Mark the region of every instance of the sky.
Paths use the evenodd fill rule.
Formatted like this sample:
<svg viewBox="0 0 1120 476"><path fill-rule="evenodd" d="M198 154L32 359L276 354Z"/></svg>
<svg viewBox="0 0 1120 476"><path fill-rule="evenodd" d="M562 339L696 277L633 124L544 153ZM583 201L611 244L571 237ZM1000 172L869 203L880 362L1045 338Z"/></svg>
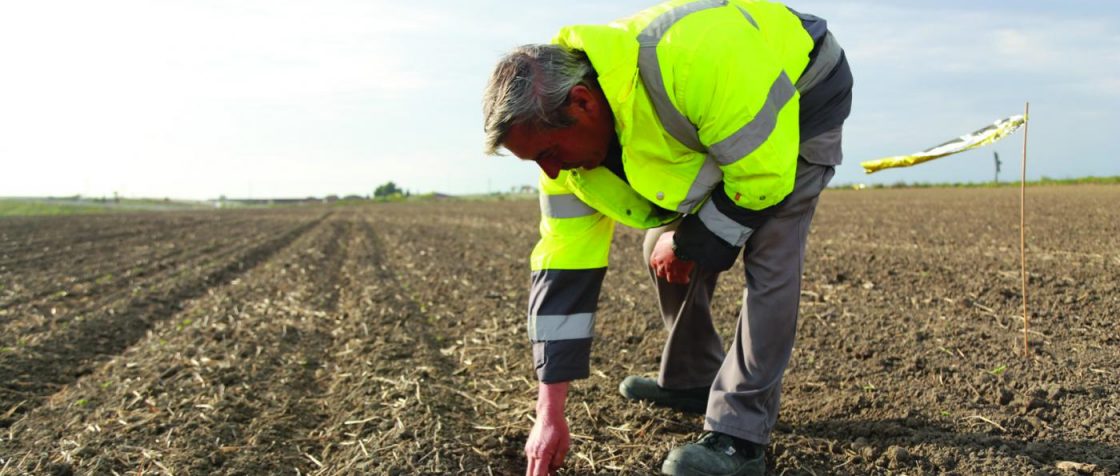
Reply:
<svg viewBox="0 0 1120 476"><path fill-rule="evenodd" d="M370 193L388 180L415 193L475 194L536 184L537 169L510 156L494 157L483 154L480 96L494 64L503 53L520 44L548 42L559 27L570 24L601 24L637 12L653 3L633 0L602 1L289 1L44 0L31 2L0 2L0 196L120 196L189 199L298 197ZM1003 159L1001 181L1019 177L1023 130L994 145L909 168L863 174L859 161L920 151L1030 107L1027 178L1120 175L1120 126L1120 1L791 1L790 7L826 18L849 58L856 82L852 114L845 126L845 158L832 184L992 181L994 150Z"/></svg>

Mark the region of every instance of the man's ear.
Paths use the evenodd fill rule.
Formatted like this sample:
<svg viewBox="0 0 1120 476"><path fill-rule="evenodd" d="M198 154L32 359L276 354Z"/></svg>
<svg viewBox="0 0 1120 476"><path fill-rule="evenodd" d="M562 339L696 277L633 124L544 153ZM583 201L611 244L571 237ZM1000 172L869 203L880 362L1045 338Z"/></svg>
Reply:
<svg viewBox="0 0 1120 476"><path fill-rule="evenodd" d="M587 85L581 83L574 86L569 93L569 104L571 113L579 113L586 116L593 116L598 113L599 106L594 93Z"/></svg>

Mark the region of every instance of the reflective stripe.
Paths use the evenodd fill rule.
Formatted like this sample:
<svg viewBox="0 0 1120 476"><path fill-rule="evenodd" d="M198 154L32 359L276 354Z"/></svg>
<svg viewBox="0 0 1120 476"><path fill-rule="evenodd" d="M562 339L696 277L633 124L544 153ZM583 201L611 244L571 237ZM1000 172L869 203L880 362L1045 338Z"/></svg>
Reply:
<svg viewBox="0 0 1120 476"><path fill-rule="evenodd" d="M710 151L714 159L722 166L731 165L754 152L757 148L767 140L776 126L778 114L793 97L796 91L784 70L772 84L762 108L758 112L754 118L728 137L711 146Z"/></svg>
<svg viewBox="0 0 1120 476"><path fill-rule="evenodd" d="M796 84L797 90L803 93L811 89L833 71L840 59L842 50L838 43L829 31L823 39L816 56L812 61L812 64L802 74L799 78Z"/></svg>
<svg viewBox="0 0 1120 476"><path fill-rule="evenodd" d="M705 198L709 195L716 185L722 181L723 177L722 171L717 163L709 155L705 160L702 166L690 187L686 196L680 203L677 208L677 212L688 214Z"/></svg>
<svg viewBox="0 0 1120 476"><path fill-rule="evenodd" d="M550 218L573 218L592 215L598 212L596 210L582 201L575 194L561 194L551 195L542 193L540 196L540 203L542 214Z"/></svg>
<svg viewBox="0 0 1120 476"><path fill-rule="evenodd" d="M693 150L700 152L707 151L699 139L697 129L672 103L666 90L659 63L656 48L664 34L671 26L684 17L694 12L727 5L727 0L701 0L674 8L655 18L637 37L640 46L638 62L639 74L661 123L665 130L678 141Z"/></svg>
<svg viewBox="0 0 1120 476"><path fill-rule="evenodd" d="M735 221L721 212L713 201L709 200L701 208L698 214L701 221L707 228L726 242L736 247L742 247L753 232L751 228L745 226Z"/></svg>
<svg viewBox="0 0 1120 476"><path fill-rule="evenodd" d="M567 315L549 315L529 316L529 337L534 341L551 341L589 338L593 336L594 313L578 313Z"/></svg>

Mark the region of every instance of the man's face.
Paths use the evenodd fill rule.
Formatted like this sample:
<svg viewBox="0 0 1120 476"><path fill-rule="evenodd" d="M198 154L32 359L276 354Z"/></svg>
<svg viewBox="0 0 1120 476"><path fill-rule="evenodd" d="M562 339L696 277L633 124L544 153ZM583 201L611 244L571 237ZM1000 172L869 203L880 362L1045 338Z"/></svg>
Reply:
<svg viewBox="0 0 1120 476"><path fill-rule="evenodd" d="M613 116L605 99L598 91L579 85L574 88L569 96L569 103L564 109L575 122L567 127L556 129L541 128L532 125L518 124L511 126L502 145L520 159L533 161L552 179L558 178L560 171L580 168L589 169L597 167L605 160L615 136Z"/></svg>

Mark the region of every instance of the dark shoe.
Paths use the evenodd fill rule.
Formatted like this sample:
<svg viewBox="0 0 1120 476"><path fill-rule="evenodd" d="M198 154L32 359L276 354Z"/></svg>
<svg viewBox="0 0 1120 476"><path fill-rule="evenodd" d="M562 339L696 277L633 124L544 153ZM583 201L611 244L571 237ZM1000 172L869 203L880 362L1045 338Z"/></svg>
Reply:
<svg viewBox="0 0 1120 476"><path fill-rule="evenodd" d="M655 405L672 408L686 412L698 414L705 414L710 387L702 387L690 389L665 389L657 385L654 379L636 376L628 376L619 384L619 389L622 395L628 399L648 401Z"/></svg>
<svg viewBox="0 0 1120 476"><path fill-rule="evenodd" d="M664 462L661 470L663 474L682 476L765 476L764 447L748 441L735 438L729 435L716 432L705 432L697 442L673 449Z"/></svg>

